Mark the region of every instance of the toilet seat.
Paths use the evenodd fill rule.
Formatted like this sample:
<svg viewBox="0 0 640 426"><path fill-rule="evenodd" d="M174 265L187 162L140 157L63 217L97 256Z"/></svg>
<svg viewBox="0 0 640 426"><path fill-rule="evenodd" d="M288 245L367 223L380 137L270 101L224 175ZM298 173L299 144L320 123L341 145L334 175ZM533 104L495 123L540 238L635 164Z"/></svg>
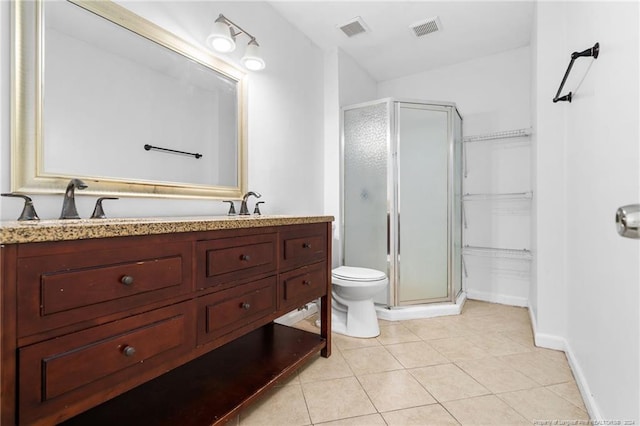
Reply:
<svg viewBox="0 0 640 426"><path fill-rule="evenodd" d="M386 274L377 270L366 268L345 266L341 266L332 270L332 282L339 285L356 287L387 280Z"/></svg>

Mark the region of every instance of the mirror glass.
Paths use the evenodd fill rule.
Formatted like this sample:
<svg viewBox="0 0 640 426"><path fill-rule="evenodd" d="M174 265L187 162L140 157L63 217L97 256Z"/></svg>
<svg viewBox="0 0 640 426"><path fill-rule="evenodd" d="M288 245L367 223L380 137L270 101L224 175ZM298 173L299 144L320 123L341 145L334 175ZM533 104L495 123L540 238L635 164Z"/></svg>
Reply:
<svg viewBox="0 0 640 426"><path fill-rule="evenodd" d="M36 117L31 121L27 110L21 116L35 125L33 153L17 150L26 156L35 154L35 167L29 167L30 158L22 158L16 166L34 170L35 176L23 171L21 185L32 192L53 192L54 187L64 188L69 177L86 178L90 191L102 194L199 197L221 197L240 196L246 185L246 158L244 120L244 73L119 6L109 2L20 2L24 27L32 26L36 30L33 42L35 57L23 48L23 65L33 59L34 69L33 82L39 95L34 106ZM23 36L27 42L30 34L23 27ZM17 126L29 135L27 125ZM23 94L28 94L31 88L23 87Z"/></svg>

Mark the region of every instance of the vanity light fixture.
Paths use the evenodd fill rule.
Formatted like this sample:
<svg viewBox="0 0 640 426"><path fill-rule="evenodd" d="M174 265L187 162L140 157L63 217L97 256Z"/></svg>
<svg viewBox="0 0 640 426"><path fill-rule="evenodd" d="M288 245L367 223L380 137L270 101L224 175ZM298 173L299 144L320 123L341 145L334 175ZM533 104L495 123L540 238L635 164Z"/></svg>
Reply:
<svg viewBox="0 0 640 426"><path fill-rule="evenodd" d="M265 68L265 62L261 56L259 50L259 45L255 37L227 18L221 13L215 21L211 32L206 40L207 44L214 50L221 53L229 53L235 50L237 36L243 34L250 38L247 46L241 61L246 68L252 71L257 71Z"/></svg>

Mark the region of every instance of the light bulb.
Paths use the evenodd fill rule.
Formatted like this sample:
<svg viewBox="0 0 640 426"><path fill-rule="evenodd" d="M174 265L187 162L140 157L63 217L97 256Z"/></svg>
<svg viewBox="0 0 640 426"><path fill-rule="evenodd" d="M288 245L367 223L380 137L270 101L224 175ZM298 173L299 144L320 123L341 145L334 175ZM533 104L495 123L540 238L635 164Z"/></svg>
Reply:
<svg viewBox="0 0 640 426"><path fill-rule="evenodd" d="M261 70L265 68L265 63L261 56L259 52L259 46L256 41L252 39L247 46L244 55L241 60L246 68L252 71L257 71Z"/></svg>
<svg viewBox="0 0 640 426"><path fill-rule="evenodd" d="M207 44L217 51L223 53L228 53L233 51L236 47L235 38L232 34L231 29L228 25L223 22L215 22L211 32L207 39Z"/></svg>

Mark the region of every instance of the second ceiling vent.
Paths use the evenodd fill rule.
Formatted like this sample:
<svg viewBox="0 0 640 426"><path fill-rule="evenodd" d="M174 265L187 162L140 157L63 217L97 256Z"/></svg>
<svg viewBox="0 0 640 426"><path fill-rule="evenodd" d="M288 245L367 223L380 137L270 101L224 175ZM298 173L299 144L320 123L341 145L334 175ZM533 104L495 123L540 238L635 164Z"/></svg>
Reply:
<svg viewBox="0 0 640 426"><path fill-rule="evenodd" d="M435 17L420 21L413 24L409 26L413 34L417 37L421 37L442 30L442 25L439 17L435 15Z"/></svg>
<svg viewBox="0 0 640 426"><path fill-rule="evenodd" d="M348 22L342 25L337 26L343 33L349 37L353 37L359 34L363 33L368 32L368 28L360 16L354 18Z"/></svg>

